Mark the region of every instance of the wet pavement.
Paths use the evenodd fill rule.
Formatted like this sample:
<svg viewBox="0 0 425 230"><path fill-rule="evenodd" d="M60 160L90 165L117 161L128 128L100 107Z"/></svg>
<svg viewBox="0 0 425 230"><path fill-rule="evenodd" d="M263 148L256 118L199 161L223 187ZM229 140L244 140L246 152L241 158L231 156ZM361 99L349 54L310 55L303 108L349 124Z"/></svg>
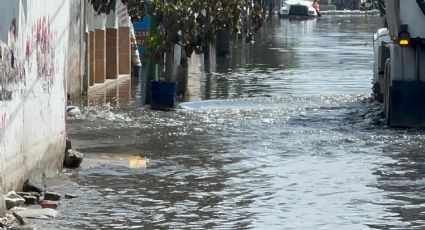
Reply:
<svg viewBox="0 0 425 230"><path fill-rule="evenodd" d="M213 59L206 68L203 59L195 59L191 64L191 74L188 82L190 94L179 110L172 112L152 111L140 104L140 87L134 83L130 94L124 93L124 103L113 103L84 109L81 117L69 120L68 129L74 147L85 154L86 158L81 169L64 171L59 178L50 179L49 189L79 195L79 199L63 201L58 210L60 214L55 220L33 223L40 229L304 229L425 229L425 177L424 132L416 130L390 129L383 124L379 105L370 100L373 59L372 46L373 32L380 27L380 19L375 16L332 15L315 20L293 21L276 18L256 36L254 45L234 43L232 56L229 60ZM104 95L103 99L115 97Z"/></svg>

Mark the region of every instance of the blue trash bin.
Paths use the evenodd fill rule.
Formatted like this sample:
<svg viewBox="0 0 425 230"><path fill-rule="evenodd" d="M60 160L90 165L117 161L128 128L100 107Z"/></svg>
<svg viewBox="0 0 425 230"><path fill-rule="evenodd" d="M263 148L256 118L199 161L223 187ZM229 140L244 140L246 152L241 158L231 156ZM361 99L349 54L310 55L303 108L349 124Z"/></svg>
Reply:
<svg viewBox="0 0 425 230"><path fill-rule="evenodd" d="M151 95L150 108L154 110L171 110L175 108L176 102L176 98L177 82L157 81L152 81L151 84Z"/></svg>

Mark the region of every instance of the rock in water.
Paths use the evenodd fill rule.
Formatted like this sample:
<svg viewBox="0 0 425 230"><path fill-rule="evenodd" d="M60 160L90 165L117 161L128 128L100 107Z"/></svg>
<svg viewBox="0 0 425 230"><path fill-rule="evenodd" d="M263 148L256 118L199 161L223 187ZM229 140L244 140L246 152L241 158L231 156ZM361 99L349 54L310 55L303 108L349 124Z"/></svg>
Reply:
<svg viewBox="0 0 425 230"><path fill-rule="evenodd" d="M32 205L37 204L38 200L39 199L35 196L23 196L23 197L25 200L25 204L27 204Z"/></svg>
<svg viewBox="0 0 425 230"><path fill-rule="evenodd" d="M0 218L0 228L1 230L14 229L14 228L16 225L16 219L13 215L12 213L7 213L6 216Z"/></svg>
<svg viewBox="0 0 425 230"><path fill-rule="evenodd" d="M69 150L70 149L72 149L72 143L71 142L67 137L66 142L66 147L65 152Z"/></svg>
<svg viewBox="0 0 425 230"><path fill-rule="evenodd" d="M24 183L22 191L25 192L35 192L40 193L44 191L44 190L41 186L35 185L32 181L31 182L28 178Z"/></svg>
<svg viewBox="0 0 425 230"><path fill-rule="evenodd" d="M15 210L15 212L24 218L35 219L51 219L56 217L58 213L56 210L47 208L43 209L39 208L27 208L29 209L25 209Z"/></svg>
<svg viewBox="0 0 425 230"><path fill-rule="evenodd" d="M61 195L59 193L51 192L45 192L44 195L44 200L55 201L59 201L61 199Z"/></svg>
<svg viewBox="0 0 425 230"><path fill-rule="evenodd" d="M16 192L16 194L22 197L25 196L29 196L32 194L28 192Z"/></svg>
<svg viewBox="0 0 425 230"><path fill-rule="evenodd" d="M66 110L67 114L67 116L73 117L77 117L81 115L81 109L80 111L79 107L75 106L67 106Z"/></svg>
<svg viewBox="0 0 425 230"><path fill-rule="evenodd" d="M25 203L25 199L22 197L16 194L15 192L11 191L5 197L4 195L4 199L6 204L6 209L10 209L17 206L21 206Z"/></svg>
<svg viewBox="0 0 425 230"><path fill-rule="evenodd" d="M40 199L40 195L41 197L40 193L34 192L16 192L16 194L22 197L26 200L27 200L26 197L34 197L36 198L36 202L38 202Z"/></svg>
<svg viewBox="0 0 425 230"><path fill-rule="evenodd" d="M66 167L71 168L78 168L82 162L83 158L83 154L76 151L72 149L68 149L70 150L66 151L63 165Z"/></svg>
<svg viewBox="0 0 425 230"><path fill-rule="evenodd" d="M74 199L78 197L77 195L71 194L65 194L65 199Z"/></svg>
<svg viewBox="0 0 425 230"><path fill-rule="evenodd" d="M45 200L46 201L42 201L39 203L43 209L47 208L51 209L55 209L59 206L59 202L55 201L51 201Z"/></svg>
<svg viewBox="0 0 425 230"><path fill-rule="evenodd" d="M18 214L16 212L12 212L12 214L18 222L20 225L26 225L26 223L24 219Z"/></svg>

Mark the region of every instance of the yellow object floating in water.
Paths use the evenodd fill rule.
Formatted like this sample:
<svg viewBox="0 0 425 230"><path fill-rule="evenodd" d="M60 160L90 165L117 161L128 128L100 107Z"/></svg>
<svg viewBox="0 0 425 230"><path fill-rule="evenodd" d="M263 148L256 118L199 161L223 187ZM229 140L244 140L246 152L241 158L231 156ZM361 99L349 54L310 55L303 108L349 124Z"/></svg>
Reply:
<svg viewBox="0 0 425 230"><path fill-rule="evenodd" d="M140 156L131 156L133 157L129 157L129 167L132 168L146 168L149 161L148 159Z"/></svg>

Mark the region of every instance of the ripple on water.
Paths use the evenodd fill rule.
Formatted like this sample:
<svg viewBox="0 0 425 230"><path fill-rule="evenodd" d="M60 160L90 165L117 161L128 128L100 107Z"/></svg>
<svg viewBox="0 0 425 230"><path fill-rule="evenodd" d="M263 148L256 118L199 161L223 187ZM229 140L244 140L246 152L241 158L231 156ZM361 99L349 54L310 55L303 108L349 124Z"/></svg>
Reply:
<svg viewBox="0 0 425 230"><path fill-rule="evenodd" d="M210 66L210 74L195 72L187 84L197 88L197 99L213 99L181 103L178 110L166 113L135 106L117 108L109 105L84 109L81 117L70 120L68 130L74 145L87 155L88 166L76 171L67 172L72 183L50 188L63 192L77 193L80 199L63 201L59 209L62 215L48 225L58 229L106 228L142 229L411 229L424 227L423 189L425 185L424 172L424 133L420 130L388 129L382 120L380 105L369 101L373 59L369 41L379 19L372 17L326 16L320 19L305 21L275 20L256 35L256 43L251 46L236 45L230 58ZM123 156L139 156L150 160L144 168L131 168L127 161L119 160Z"/></svg>
<svg viewBox="0 0 425 230"><path fill-rule="evenodd" d="M91 188L91 198L81 205L92 211L91 215L109 215L92 222L99 226L119 227L150 226L178 228L189 222L192 227L219 226L240 226L245 227L282 226L282 220L291 225L312 227L324 217L335 220L323 223L323 226L342 226L355 219L359 224L374 221L380 216L387 220L377 201L387 202L371 182L375 180L373 169L382 158L370 153L370 148L363 146L370 140L364 135L372 127L383 129L371 123L362 123L363 115L373 112L375 107L361 96L328 96L236 99L183 103L181 110L158 117L149 116L154 112L141 110L137 114L124 112L120 116L129 117L126 123L129 127L135 127L132 123L143 122L143 129L136 135L125 135L125 131L132 128L120 127L127 145L136 145L152 135L157 136L159 142L142 145L141 152L149 152L152 163L144 172L125 167L105 164L85 170L78 175L79 186ZM98 130L81 124L85 132L96 134ZM92 208L93 203L107 210L108 214ZM84 226L91 221L85 218L83 222L76 222L75 226ZM179 135L177 130L184 128L187 135ZM143 218L137 223L131 222L139 216ZM172 130L175 135L165 135ZM370 215L363 215L366 209ZM112 117L109 122L117 122ZM75 217L87 214L81 213Z"/></svg>

